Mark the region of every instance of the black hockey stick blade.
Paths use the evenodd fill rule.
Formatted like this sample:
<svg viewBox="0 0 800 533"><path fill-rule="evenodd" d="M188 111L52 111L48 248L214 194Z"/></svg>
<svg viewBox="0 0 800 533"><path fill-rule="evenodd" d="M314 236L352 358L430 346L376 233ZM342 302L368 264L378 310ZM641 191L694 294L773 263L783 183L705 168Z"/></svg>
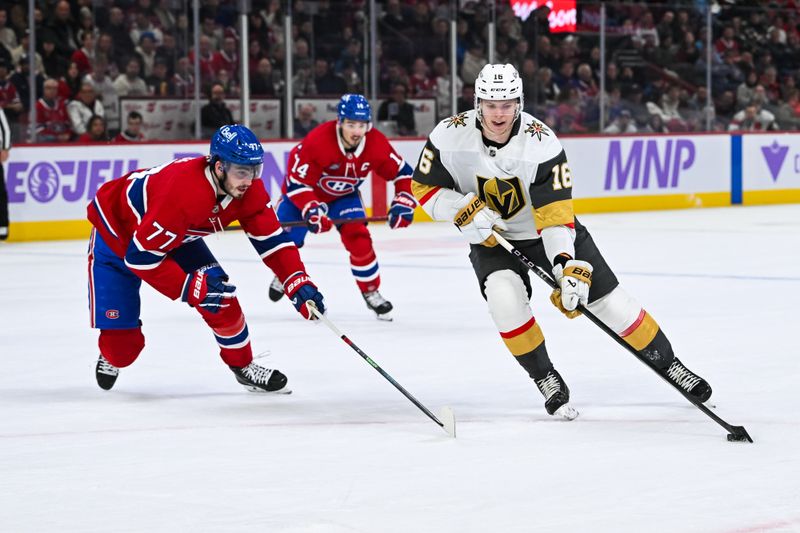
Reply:
<svg viewBox="0 0 800 533"><path fill-rule="evenodd" d="M308 308L314 316L323 323L357 353L371 366L399 391L421 411L429 418L445 431L449 436L455 438L455 418L452 409L448 407L444 407L440 410L439 417L436 416L383 369L351 340L344 334L312 303L307 303Z"/></svg>
<svg viewBox="0 0 800 533"><path fill-rule="evenodd" d="M731 426L731 432L727 436L727 440L730 442L746 442L753 443L752 439L746 430L743 426Z"/></svg>

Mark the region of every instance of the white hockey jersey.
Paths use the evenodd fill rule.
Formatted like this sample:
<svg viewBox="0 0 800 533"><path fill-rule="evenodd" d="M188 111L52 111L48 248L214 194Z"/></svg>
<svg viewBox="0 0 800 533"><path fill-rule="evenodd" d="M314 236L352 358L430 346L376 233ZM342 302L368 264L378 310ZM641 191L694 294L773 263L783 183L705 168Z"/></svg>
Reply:
<svg viewBox="0 0 800 533"><path fill-rule="evenodd" d="M502 234L510 240L536 239L544 228L555 226L575 227L571 193L572 179L563 148L553 131L531 115L523 112L514 124L510 139L502 146L483 139L481 126L477 119L475 109L448 118L440 122L431 133L414 172L412 190L423 208L434 220L452 220L456 212L448 208L454 195L446 190L454 190L462 195L473 192L505 220L509 229Z"/></svg>

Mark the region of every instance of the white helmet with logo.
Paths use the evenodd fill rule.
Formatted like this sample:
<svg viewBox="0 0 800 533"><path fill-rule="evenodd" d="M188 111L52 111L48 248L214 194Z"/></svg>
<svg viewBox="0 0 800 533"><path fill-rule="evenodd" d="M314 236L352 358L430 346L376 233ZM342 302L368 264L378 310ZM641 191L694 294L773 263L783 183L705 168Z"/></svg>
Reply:
<svg viewBox="0 0 800 533"><path fill-rule="evenodd" d="M474 103L478 119L482 122L482 113L479 104L481 100L503 100L518 99L519 103L516 110L514 119L518 118L523 106L523 84L518 72L512 64L487 64L480 71L474 85Z"/></svg>

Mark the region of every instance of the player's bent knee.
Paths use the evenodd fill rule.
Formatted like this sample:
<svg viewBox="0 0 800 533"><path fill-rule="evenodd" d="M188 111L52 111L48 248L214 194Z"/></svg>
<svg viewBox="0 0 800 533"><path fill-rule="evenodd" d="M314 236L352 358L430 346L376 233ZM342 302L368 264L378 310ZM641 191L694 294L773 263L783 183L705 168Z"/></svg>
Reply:
<svg viewBox="0 0 800 533"><path fill-rule="evenodd" d="M626 292L622 287L618 285L610 293L599 299L591 303L587 306L588 310L614 331L618 333L623 332L636 322L642 311L642 307L640 303Z"/></svg>
<svg viewBox="0 0 800 533"><path fill-rule="evenodd" d="M484 284L484 290L491 315L501 331L516 327L528 321L532 317L526 287L521 277L515 272L511 270L500 270L492 273L488 276Z"/></svg>
<svg viewBox="0 0 800 533"><path fill-rule="evenodd" d="M134 362L145 346L145 338L140 328L115 330L101 330L98 342L100 353L113 365L119 368L127 367Z"/></svg>

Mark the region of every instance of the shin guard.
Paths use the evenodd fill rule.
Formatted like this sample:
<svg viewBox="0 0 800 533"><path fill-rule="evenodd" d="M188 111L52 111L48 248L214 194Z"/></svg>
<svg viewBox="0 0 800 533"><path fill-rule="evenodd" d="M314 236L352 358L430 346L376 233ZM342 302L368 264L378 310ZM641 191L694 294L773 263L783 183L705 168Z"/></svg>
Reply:
<svg viewBox="0 0 800 533"><path fill-rule="evenodd" d="M134 362L145 346L145 339L140 327L137 328L113 330L107 329L101 330L99 335L98 344L100 352L110 364L118 368L123 368L128 366Z"/></svg>

